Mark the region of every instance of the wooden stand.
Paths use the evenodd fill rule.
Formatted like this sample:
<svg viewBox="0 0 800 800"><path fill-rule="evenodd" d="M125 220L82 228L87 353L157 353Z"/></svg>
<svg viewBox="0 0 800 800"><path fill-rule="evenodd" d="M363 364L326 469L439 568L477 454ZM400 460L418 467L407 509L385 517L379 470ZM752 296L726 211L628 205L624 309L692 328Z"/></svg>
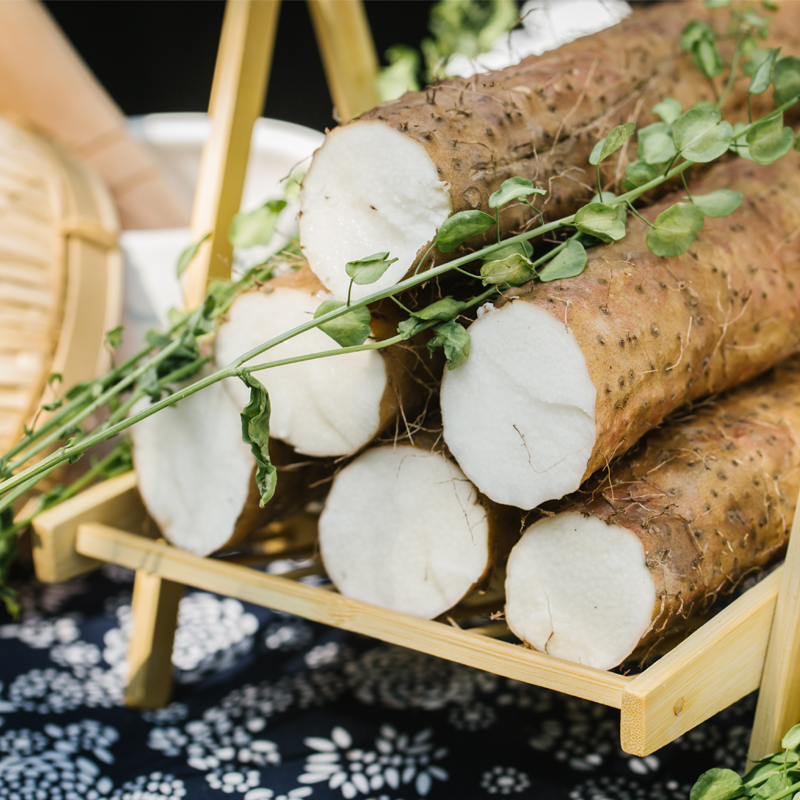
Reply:
<svg viewBox="0 0 800 800"><path fill-rule="evenodd" d="M777 748L782 733L800 717L800 694L790 681L800 658L800 532L794 531L787 562L637 676L625 676L567 662L503 640L510 632L501 622L462 629L454 621L474 618L485 598L467 600L440 621L423 620L341 596L330 585L312 587L299 582L300 576L322 572L321 565L278 576L255 570L247 565L313 552L313 527L305 517L278 528L252 552L201 558L142 534L145 513L138 499L135 475L129 473L102 484L41 515L35 522L34 559L40 580L63 581L108 562L136 570L133 638L129 657L132 679L125 696L128 704L149 709L164 704L169 694L172 640L182 586L192 586L380 639L528 683L546 687L621 709L621 748L640 757L652 753L752 691L762 687L750 755L753 760ZM209 276L224 274L228 260L222 239L241 193L247 149L259 91L263 91L277 17L277 0L234 0L228 4L212 94L213 133L201 166L201 177L195 201L195 234L215 233L191 268L187 286L187 304L198 303ZM374 104L374 89L362 77L377 65L359 0L308 0L340 116L347 117ZM244 151L231 152L236 141Z"/></svg>

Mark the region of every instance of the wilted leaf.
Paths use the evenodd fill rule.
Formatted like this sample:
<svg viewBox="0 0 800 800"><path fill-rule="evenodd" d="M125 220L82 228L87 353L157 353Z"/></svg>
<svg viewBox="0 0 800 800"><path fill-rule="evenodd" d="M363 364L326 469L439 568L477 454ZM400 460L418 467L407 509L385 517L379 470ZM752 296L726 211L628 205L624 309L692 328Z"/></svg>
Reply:
<svg viewBox="0 0 800 800"><path fill-rule="evenodd" d="M749 94L760 94L766 91L771 83L773 70L781 48L779 47L769 52L767 56L760 64L755 71L748 89Z"/></svg>
<svg viewBox="0 0 800 800"><path fill-rule="evenodd" d="M504 181L500 188L491 195L488 202L489 208L498 208L516 199L527 197L532 194L537 194L546 195L545 189L536 188L530 180L520 177L513 177Z"/></svg>
<svg viewBox="0 0 800 800"><path fill-rule="evenodd" d="M574 277L582 273L587 263L587 254L582 244L575 240L569 240L565 246L539 273L539 280L545 282Z"/></svg>
<svg viewBox="0 0 800 800"><path fill-rule="evenodd" d="M777 61L772 74L772 81L774 88L774 100L777 105L785 103L800 95L800 59L793 56L788 56Z"/></svg>
<svg viewBox="0 0 800 800"><path fill-rule="evenodd" d="M725 189L721 189L706 195L693 195L692 200L695 206L700 209L704 216L713 218L726 216L736 211L741 204L743 197L742 193Z"/></svg>
<svg viewBox="0 0 800 800"><path fill-rule="evenodd" d="M490 255L483 258L484 261L501 260L511 255L516 254L523 255L529 259L533 252L533 246L527 241L523 241L512 244L494 251Z"/></svg>
<svg viewBox="0 0 800 800"><path fill-rule="evenodd" d="M783 126L783 112L775 116L766 118L754 124L747 133L745 137L748 145L750 158L757 163L764 165L770 164L782 157L792 148L794 141L794 133L791 128Z"/></svg>
<svg viewBox="0 0 800 800"><path fill-rule="evenodd" d="M635 131L635 125L632 121L618 126L612 129L606 137L602 139L595 145L589 158L589 163L594 166L598 164L621 147L624 143Z"/></svg>
<svg viewBox="0 0 800 800"><path fill-rule="evenodd" d="M268 244L272 238L280 212L286 207L287 203L284 199L272 199L253 211L239 213L234 216L229 227L228 234L229 241L234 247L245 248Z"/></svg>
<svg viewBox="0 0 800 800"><path fill-rule="evenodd" d="M345 267L346 274L353 279L353 282L358 285L365 285L373 283L382 277L390 265L398 260L397 258L389 259L389 251L374 254L361 259L348 262Z"/></svg>
<svg viewBox="0 0 800 800"><path fill-rule="evenodd" d="M671 126L663 122L658 122L641 129L637 132L638 150L638 159L646 164L653 165L669 162L677 153L670 131Z"/></svg>
<svg viewBox="0 0 800 800"><path fill-rule="evenodd" d="M684 254L695 240L704 223L703 213L691 203L677 203L670 208L658 215L646 238L648 248L656 255L666 257L678 256Z"/></svg>
<svg viewBox="0 0 800 800"><path fill-rule="evenodd" d="M238 375L250 390L250 401L241 412L242 438L245 444L249 445L257 463L256 482L260 495L259 507L264 507L274 494L277 482L277 472L269 457L269 428L271 408L268 394L264 386L248 371L244 371Z"/></svg>
<svg viewBox="0 0 800 800"><path fill-rule="evenodd" d="M196 242L191 244L186 248L182 252L178 259L176 266L176 271L177 277L180 277L195 257L200 247L205 241L211 237L211 233L209 231L203 238Z"/></svg>
<svg viewBox="0 0 800 800"><path fill-rule="evenodd" d="M679 101L670 97L666 97L651 109L652 113L658 115L668 125L673 123L682 113L682 107Z"/></svg>
<svg viewBox="0 0 800 800"><path fill-rule="evenodd" d="M690 800L731 800L740 792L742 785L742 778L735 772L728 769L712 768L700 776L690 791Z"/></svg>
<svg viewBox="0 0 800 800"><path fill-rule="evenodd" d="M440 324L434 327L435 336L429 341L427 345L431 353L438 347L443 347L447 363L447 368L452 370L461 365L469 355L470 343L470 335L462 325L451 320Z"/></svg>
<svg viewBox="0 0 800 800"><path fill-rule="evenodd" d="M707 108L691 108L674 122L673 129L673 139L675 148L688 160L701 163L706 163L716 159L727 150L734 130L728 121L721 122L721 115L715 110Z"/></svg>
<svg viewBox="0 0 800 800"><path fill-rule="evenodd" d="M589 203L578 211L575 216L575 225L579 231L592 235L604 242L618 241L625 236L625 224L621 222L616 208L600 203Z"/></svg>
<svg viewBox="0 0 800 800"><path fill-rule="evenodd" d="M531 261L523 255L513 254L502 260L487 261L482 265L480 273L484 285L491 284L498 284L521 285L533 279L536 274Z"/></svg>
<svg viewBox="0 0 800 800"><path fill-rule="evenodd" d="M328 335L342 347L359 346L370 336L370 324L371 316L369 310L366 306L358 306L340 316L319 325L319 329ZM344 306L344 302L333 300L326 300L319 306L314 315L315 319Z"/></svg>
<svg viewBox="0 0 800 800"><path fill-rule="evenodd" d="M445 253L452 251L471 238L484 232L495 223L495 219L490 215L478 210L466 210L457 213L448 218L442 225L436 238L436 245L440 252Z"/></svg>
<svg viewBox="0 0 800 800"><path fill-rule="evenodd" d="M443 322L454 318L466 308L466 303L455 300L452 296L447 296L420 310L412 313L412 316L424 321L438 321Z"/></svg>

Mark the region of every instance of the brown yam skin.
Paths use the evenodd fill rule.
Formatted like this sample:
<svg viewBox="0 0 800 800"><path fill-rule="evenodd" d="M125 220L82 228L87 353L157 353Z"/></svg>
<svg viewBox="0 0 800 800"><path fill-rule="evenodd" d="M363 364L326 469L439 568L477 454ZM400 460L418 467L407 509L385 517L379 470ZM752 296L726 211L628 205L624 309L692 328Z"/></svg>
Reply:
<svg viewBox="0 0 800 800"><path fill-rule="evenodd" d="M409 422L421 411L434 386L438 384L441 363L430 359L424 346L425 336L419 336L409 341L379 350L384 360L387 377L387 384L380 404L377 436L402 418ZM277 288L289 288L314 294L328 291L305 262L299 270L273 278L257 291L270 292ZM399 315L397 305L388 300L371 306L371 332L374 339L380 341L397 335L397 325L405 317Z"/></svg>
<svg viewBox="0 0 800 800"><path fill-rule="evenodd" d="M641 656L661 639L685 628L688 618L709 608L718 595L733 591L747 575L773 563L784 555L800 488L800 361L796 360L752 385L745 386L648 436L635 450L585 487L588 499L563 509L592 516L634 532L644 546L646 563L657 588L651 627L640 642Z"/></svg>
<svg viewBox="0 0 800 800"><path fill-rule="evenodd" d="M629 218L627 236L619 242L590 250L587 269L578 277L508 292L498 306L515 296L539 306L569 327L584 355L590 377L597 390L595 445L584 478L623 453L682 404L746 381L791 355L800 343L800 178L794 153L784 161L765 168L740 159L726 165L719 165L691 190L699 196L724 187L745 194L741 208L726 218L706 219L704 228L685 256L661 259L648 251L644 222ZM682 197L676 194L642 213L651 220Z"/></svg>
<svg viewBox="0 0 800 800"><path fill-rule="evenodd" d="M360 116L358 120L379 120L414 139L424 148L436 166L441 180L449 183L452 210L479 209L493 214L487 199L508 177L526 177L549 192L547 199L534 198L550 221L573 213L597 191L594 170L587 162L593 146L615 126L633 120L639 127L658 120L649 109L668 95L680 101L684 109L703 100L714 100L708 82L698 73L690 55L679 48L680 33L690 19L701 19L723 28L727 17L712 13L699 2L661 3L634 11L632 16L608 30L582 38L543 55L527 57L518 65L466 79L455 79L380 105ZM800 54L800 2L783 2L771 26L770 47L783 46L782 55ZM605 189L623 178L625 164L637 158L635 137L601 166ZM505 232L518 232L539 219L523 205L514 203L502 209L501 226ZM746 81L738 81L726 102L726 119L746 119ZM771 92L753 97L756 116L773 107ZM495 236L494 227L484 236L468 241L468 247L481 246ZM420 248L418 259L427 251L427 243ZM459 256L459 250L441 259Z"/></svg>

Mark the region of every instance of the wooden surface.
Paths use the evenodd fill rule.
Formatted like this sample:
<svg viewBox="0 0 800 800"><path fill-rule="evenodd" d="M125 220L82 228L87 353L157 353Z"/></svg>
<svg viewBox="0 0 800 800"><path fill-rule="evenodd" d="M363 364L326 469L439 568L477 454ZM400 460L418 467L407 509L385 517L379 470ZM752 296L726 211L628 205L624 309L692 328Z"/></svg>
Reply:
<svg viewBox="0 0 800 800"><path fill-rule="evenodd" d="M335 110L335 116L342 121L347 121L377 105L379 101L376 85L378 62L362 0L308 0L308 5Z"/></svg>
<svg viewBox="0 0 800 800"><path fill-rule="evenodd" d="M420 619L347 598L333 591L327 591L215 559L203 558L167 545L96 523L86 523L79 526L76 549L84 556L147 572L172 581L310 619L431 654L527 683L532 683L619 708L624 690L630 678L560 660L523 647L437 622Z"/></svg>
<svg viewBox="0 0 800 800"><path fill-rule="evenodd" d="M128 135L124 115L91 73L43 6L33 0L19 0L15 2L0 2L0 112L32 123L61 144L100 174L114 196L124 228L149 228L182 226L188 224L189 212L179 194L161 172L154 158L144 146Z"/></svg>
<svg viewBox="0 0 800 800"><path fill-rule="evenodd" d="M185 587L140 570L136 574L133 587L132 608L133 625L127 660L128 666L128 683L125 690L124 700L126 705L137 708L150 709L160 708L168 703L172 690L172 652L177 624L179 604Z"/></svg>
<svg viewBox="0 0 800 800"><path fill-rule="evenodd" d="M184 295L187 308L196 308L205 296L207 280L230 278L232 252L227 233L232 219L239 209L250 147L253 126L263 107L280 5L279 0L229 0L226 6L209 107L212 126L211 135L203 150L191 221L192 237L195 242L211 234L184 275Z"/></svg>
<svg viewBox="0 0 800 800"><path fill-rule="evenodd" d="M781 739L788 730L800 721L800 514L795 514L786 560L783 568L775 614L772 626L750 744L749 757L752 761L779 750Z"/></svg>
<svg viewBox="0 0 800 800"><path fill-rule="evenodd" d="M33 559L37 577L42 582L61 582L97 568L101 563L78 553L75 548L78 525L88 522L100 522L114 525L130 531L140 531L146 515L137 490L135 473L130 472L103 482L51 509L40 514L33 523Z"/></svg>
<svg viewBox="0 0 800 800"><path fill-rule="evenodd" d="M621 742L625 752L643 756L655 751L759 687L778 593L781 569L778 569L727 607L673 650L631 681L625 688L622 701Z"/></svg>

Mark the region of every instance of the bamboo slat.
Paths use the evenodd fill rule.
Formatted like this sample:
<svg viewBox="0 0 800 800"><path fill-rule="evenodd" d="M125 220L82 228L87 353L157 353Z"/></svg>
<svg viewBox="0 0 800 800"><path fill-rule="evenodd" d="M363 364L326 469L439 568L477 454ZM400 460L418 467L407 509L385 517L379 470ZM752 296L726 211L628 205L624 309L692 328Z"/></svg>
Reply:
<svg viewBox="0 0 800 800"><path fill-rule="evenodd" d="M22 436L23 425L32 419L43 400L50 372L61 373L64 387L90 378L104 370L109 360L104 344L104 333L118 324L121 314L122 266L116 243L119 226L116 210L109 194L98 178L41 136L0 117L0 376L0 453L6 450Z"/></svg>
<svg viewBox="0 0 800 800"><path fill-rule="evenodd" d="M172 581L286 612L431 654L517 680L558 690L614 707L620 708L624 689L631 678L563 661L526 648L432 621L420 619L351 599L336 593L301 584L281 576L264 574L246 567L194 555L185 551L101 524L85 523L78 526L76 551L84 557L114 563L136 570L141 570Z"/></svg>

